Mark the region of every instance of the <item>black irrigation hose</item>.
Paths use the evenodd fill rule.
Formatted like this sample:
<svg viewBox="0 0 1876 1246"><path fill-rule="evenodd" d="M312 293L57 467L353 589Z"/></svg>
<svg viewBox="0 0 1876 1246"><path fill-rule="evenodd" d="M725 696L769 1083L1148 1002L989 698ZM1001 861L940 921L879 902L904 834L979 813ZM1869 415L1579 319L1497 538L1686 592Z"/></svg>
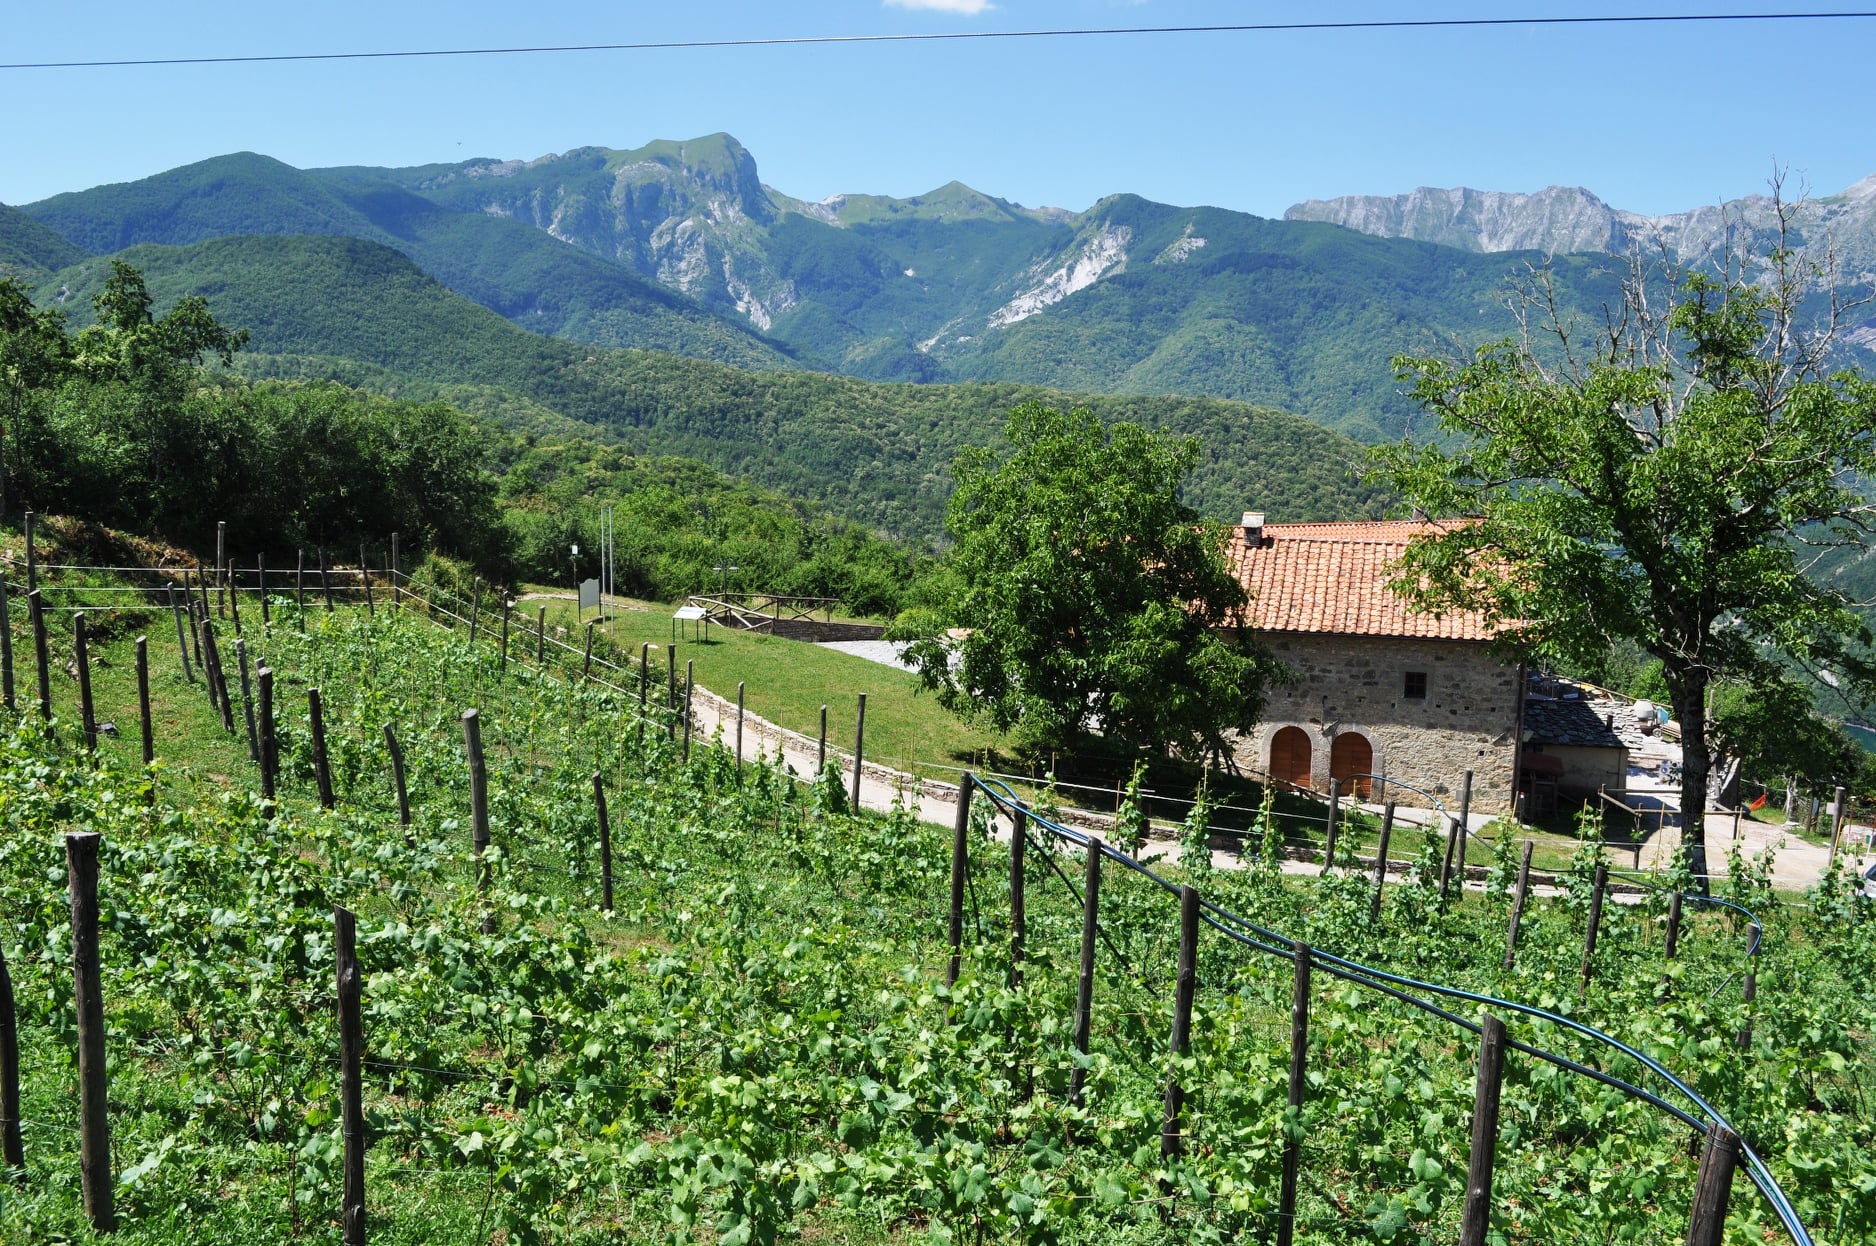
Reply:
<svg viewBox="0 0 1876 1246"><path fill-rule="evenodd" d="M1390 973L1312 948L1312 959L1337 977L1389 995L1476 1033L1479 1025L1407 992L1417 990L1550 1022L1632 1058L1689 1101L1708 1123L1612 1076L1596 1073L1584 1066L1574 1069L1661 1108L1705 1134L1726 1119L1691 1087L1656 1060L1616 1038L1570 1018L1529 1005ZM1774 1209L1796 1246L1813 1246L1812 1240L1786 1195L1760 1157L1742 1137L1739 1148L1754 1184ZM1208 923L1244 945L1275 955L1293 954L1295 941L1201 900ZM999 806L1024 813L1058 838L1085 848L1094 840L1088 833L1071 829L1029 809L1007 788L1000 794L975 775L970 780ZM1103 843L1104 855L1149 878L1171 893L1178 888L1143 864ZM1517 1048L1564 1068L1577 1064L1566 1057L1518 1043ZM1224 922L1241 927L1247 934L1229 929ZM1288 945L1293 951L1285 954L1281 945ZM1724 907L1741 907L1722 900Z"/></svg>

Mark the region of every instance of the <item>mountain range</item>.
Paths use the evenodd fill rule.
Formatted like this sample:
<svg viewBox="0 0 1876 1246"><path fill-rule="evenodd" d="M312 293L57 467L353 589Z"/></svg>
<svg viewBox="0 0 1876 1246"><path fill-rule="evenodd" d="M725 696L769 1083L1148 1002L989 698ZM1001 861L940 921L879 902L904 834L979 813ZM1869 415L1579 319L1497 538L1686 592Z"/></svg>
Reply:
<svg viewBox="0 0 1876 1246"><path fill-rule="evenodd" d="M402 169L356 167L301 170L252 152L223 156L135 182L56 195L20 210L66 243L98 256L143 243L178 246L234 235L351 236L397 250L451 289L530 330L593 346L661 349L753 369L801 368L894 382L1005 381L1103 393L1206 395L1290 410L1366 440L1399 436L1415 416L1393 379L1390 356L1473 344L1511 331L1504 291L1523 266L1518 257L1473 253L1310 223L1274 221L1216 208L1182 208L1114 194L1082 212L1025 208L954 183L909 200L857 194L806 202L763 184L752 155L728 135L628 149L585 148L528 161L483 159ZM1610 280L1596 259L1569 263L1564 286L1587 309L1599 305ZM42 273L68 266L70 256L47 255Z"/></svg>

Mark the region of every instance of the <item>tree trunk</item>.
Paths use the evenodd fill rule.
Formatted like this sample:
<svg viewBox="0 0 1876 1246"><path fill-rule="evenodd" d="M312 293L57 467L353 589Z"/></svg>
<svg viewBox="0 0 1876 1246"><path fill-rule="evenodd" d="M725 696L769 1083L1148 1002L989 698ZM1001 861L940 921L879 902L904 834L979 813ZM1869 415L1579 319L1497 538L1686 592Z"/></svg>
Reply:
<svg viewBox="0 0 1876 1246"><path fill-rule="evenodd" d="M1676 718L1680 725L1683 760L1680 781L1681 835L1689 866L1701 894L1708 894L1708 871L1705 847L1705 813L1711 755L1707 734L1706 700L1709 677L1705 669L1693 668L1681 672L1665 671Z"/></svg>

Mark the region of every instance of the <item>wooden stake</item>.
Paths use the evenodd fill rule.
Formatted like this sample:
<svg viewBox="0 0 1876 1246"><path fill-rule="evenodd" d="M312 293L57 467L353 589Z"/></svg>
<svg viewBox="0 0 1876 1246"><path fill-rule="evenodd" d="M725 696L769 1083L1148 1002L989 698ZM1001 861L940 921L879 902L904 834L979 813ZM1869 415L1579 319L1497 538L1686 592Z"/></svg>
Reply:
<svg viewBox="0 0 1876 1246"><path fill-rule="evenodd" d="M251 761L258 763L260 759L259 743L250 681L249 664L244 639L237 637L235 644L239 681Z"/></svg>
<svg viewBox="0 0 1876 1246"><path fill-rule="evenodd" d="M1183 885L1180 890L1181 926L1173 1027L1169 1053L1175 1057L1184 1053L1189 1044L1191 1017L1196 985L1196 958L1200 919L1200 898L1197 889ZM1184 1153L1182 1122L1184 1092L1175 1072L1168 1078L1165 1094L1161 1141L1162 1159L1176 1157Z"/></svg>
<svg viewBox="0 0 1876 1246"><path fill-rule="evenodd" d="M1579 994L1585 994L1591 978L1594 953L1598 938L1605 894L1607 887L1607 865L1599 863L1594 874L1587 932L1580 973Z"/></svg>
<svg viewBox="0 0 1876 1246"><path fill-rule="evenodd" d="M1678 940L1682 919L1683 893L1677 890L1671 895L1664 942L1664 959L1674 960L1677 954Z"/></svg>
<svg viewBox="0 0 1876 1246"><path fill-rule="evenodd" d="M75 662L80 695L81 721L84 743L88 754L95 754L97 739L97 729L90 674L86 617L82 610L74 614L74 644Z"/></svg>
<svg viewBox="0 0 1876 1246"><path fill-rule="evenodd" d="M301 617L301 626L304 631L304 613L305 609L304 594L304 577L305 563L303 549L296 551L296 570L295 587L296 601Z"/></svg>
<svg viewBox="0 0 1876 1246"><path fill-rule="evenodd" d="M1011 814L1013 820L1009 859L1010 918L1011 922L1009 984L1012 989L1022 986L1026 928L1025 885L1026 831L1026 813L1019 807Z"/></svg>
<svg viewBox="0 0 1876 1246"><path fill-rule="evenodd" d="M861 810L861 790L863 766L863 752L865 717L867 693L858 693L854 764L851 797L851 805L856 814Z"/></svg>
<svg viewBox="0 0 1876 1246"><path fill-rule="evenodd" d="M743 749L745 706L745 681L739 681L737 689L737 712L735 746L735 754L737 774L740 782L743 769Z"/></svg>
<svg viewBox="0 0 1876 1246"><path fill-rule="evenodd" d="M1749 1049L1752 1039L1752 1007L1756 998L1756 966L1763 929L1755 922L1748 925L1748 966L1742 984L1742 1002L1746 1010L1746 1016L1736 1040L1737 1046L1742 1050Z"/></svg>
<svg viewBox="0 0 1876 1246"><path fill-rule="evenodd" d="M472 648L477 636L482 588L482 580L479 576L474 578L473 589L472 607L469 622L469 643Z"/></svg>
<svg viewBox="0 0 1876 1246"><path fill-rule="evenodd" d="M176 627L181 663L187 681L193 683L195 678L190 659L189 645L184 629L181 606L177 600L173 586L167 586L167 595Z"/></svg>
<svg viewBox="0 0 1876 1246"><path fill-rule="evenodd" d="M273 708L273 691L274 673L270 667L260 666L257 671L259 711L258 716L258 731L260 743L263 804L267 816L272 817L275 811L278 766L277 741Z"/></svg>
<svg viewBox="0 0 1876 1246"><path fill-rule="evenodd" d="M25 550L27 590L29 594L37 590L37 572L35 530L36 516L34 511L26 510L23 516L23 530Z"/></svg>
<svg viewBox="0 0 1876 1246"><path fill-rule="evenodd" d="M1686 1242L1688 1246L1722 1246L1730 1189L1740 1149L1738 1136L1725 1125L1716 1123L1708 1128L1699 1170Z"/></svg>
<svg viewBox="0 0 1876 1246"><path fill-rule="evenodd" d="M974 777L967 772L961 777L954 829L951 868L948 933L950 953L946 979L947 985L954 985L960 973L963 930L963 905L969 865L968 850L969 815Z"/></svg>
<svg viewBox="0 0 1876 1246"><path fill-rule="evenodd" d="M581 679L584 683L590 676L595 621L587 621L585 632L584 649Z"/></svg>
<svg viewBox="0 0 1876 1246"><path fill-rule="evenodd" d="M1458 854L1459 867L1458 872L1463 890L1464 867L1463 862L1463 833L1461 820L1449 815L1447 840L1443 857L1439 883L1439 896L1442 906L1447 901L1454 872L1455 854Z"/></svg>
<svg viewBox="0 0 1876 1246"><path fill-rule="evenodd" d="M398 804L400 825L406 828L407 842L412 821L407 786L404 755L391 724L387 722L381 727L392 765L395 792Z"/></svg>
<svg viewBox="0 0 1876 1246"><path fill-rule="evenodd" d="M1395 813L1395 802L1389 800L1384 807L1383 818L1378 842L1374 889L1371 901L1369 924L1374 925L1380 920L1388 862L1388 854Z"/></svg>
<svg viewBox="0 0 1876 1246"><path fill-rule="evenodd" d="M359 568L367 606L368 618L375 618L375 606L365 547L361 544L359 554Z"/></svg>
<svg viewBox="0 0 1876 1246"><path fill-rule="evenodd" d="M602 910L608 913L612 912L614 907L611 836L607 804L602 776L599 771L594 771L592 778L599 837L602 889Z"/></svg>
<svg viewBox="0 0 1876 1246"><path fill-rule="evenodd" d="M226 568L225 577L226 585L225 592L229 606L229 612L236 636L241 637L243 632L238 603L238 581L231 561Z"/></svg>
<svg viewBox="0 0 1876 1246"><path fill-rule="evenodd" d="M261 617L264 630L270 626L270 607L266 582L266 568L264 554L257 554L257 590L260 602Z"/></svg>
<svg viewBox="0 0 1876 1246"><path fill-rule="evenodd" d="M513 603L503 595L502 624L500 645L499 672L504 675L508 658L510 627L510 619Z"/></svg>
<svg viewBox="0 0 1876 1246"><path fill-rule="evenodd" d="M1488 1012L1483 1018L1475 1093L1468 1176L1459 1246L1485 1246L1490 1219L1497 1130L1506 1038L1504 1022Z"/></svg>
<svg viewBox="0 0 1876 1246"><path fill-rule="evenodd" d="M8 710L17 710L13 650L10 624L9 591L4 576L0 574L0 693Z"/></svg>
<svg viewBox="0 0 1876 1246"><path fill-rule="evenodd" d="M24 1157L20 1113L20 1073L15 995L4 952L0 949L0 1159L14 1180L24 1180Z"/></svg>
<svg viewBox="0 0 1876 1246"><path fill-rule="evenodd" d="M98 852L101 837L97 832L67 833L68 893L72 925L75 1011L77 1022L81 1176L86 1214L95 1232L111 1233L115 1228L107 1091L107 1073L99 955Z"/></svg>
<svg viewBox="0 0 1876 1246"><path fill-rule="evenodd" d="M643 717L648 711L648 692L649 670L648 659L650 646L649 642L642 642L641 647L639 674L639 696L642 731Z"/></svg>
<svg viewBox="0 0 1876 1246"><path fill-rule="evenodd" d="M327 614L334 613L333 593L323 545L318 547L319 572L322 594Z"/></svg>
<svg viewBox="0 0 1876 1246"><path fill-rule="evenodd" d="M216 539L216 585L221 616L226 617L226 592L227 584L225 576L226 566L226 521L218 521Z"/></svg>
<svg viewBox="0 0 1876 1246"><path fill-rule="evenodd" d="M52 717L50 690L50 673L47 636L42 600L39 589L29 590L27 597L30 618L33 631L37 669L37 686L40 714L45 721L50 722Z"/></svg>
<svg viewBox="0 0 1876 1246"><path fill-rule="evenodd" d="M683 750L682 756L685 763L689 761L693 726L692 715L692 697L694 686L694 659L687 659L682 712L684 729Z"/></svg>
<svg viewBox="0 0 1876 1246"><path fill-rule="evenodd" d="M541 606L538 611L537 632L537 665L544 665L545 657L545 620L546 606Z"/></svg>
<svg viewBox="0 0 1876 1246"><path fill-rule="evenodd" d="M1529 873L1534 841L1527 840L1524 845L1521 863L1508 924L1507 941L1503 967L1507 972L1513 968L1519 932L1520 921L1528 893Z"/></svg>
<svg viewBox="0 0 1876 1246"><path fill-rule="evenodd" d="M1286 1130L1278 1215L1278 1246L1290 1246L1293 1241L1297 1191L1303 1139L1301 1116L1307 1089L1308 1022L1311 996L1312 953L1309 945L1300 941L1295 944L1293 960L1294 977L1288 1093L1288 1104L1294 1124Z"/></svg>
<svg viewBox="0 0 1876 1246"><path fill-rule="evenodd" d="M675 661L676 645L667 645L667 694L668 738L675 742L677 725L676 715L677 707L677 687L675 675Z"/></svg>
<svg viewBox="0 0 1876 1246"><path fill-rule="evenodd" d="M136 637L135 645L140 724L141 754L144 767L148 769L154 761L153 727L149 683L148 646L147 636ZM153 783L149 794L154 798Z"/></svg>
<svg viewBox="0 0 1876 1246"><path fill-rule="evenodd" d="M1084 866L1083 913L1076 1008L1074 1016L1074 1046L1079 1055L1086 1057L1089 1051L1096 948L1098 933L1098 908L1102 869L1103 845L1099 838L1088 836ZM1081 1107L1086 1073L1083 1060L1072 1070L1069 1091L1069 1103Z"/></svg>
<svg viewBox="0 0 1876 1246"><path fill-rule="evenodd" d="M394 607L401 606L401 588L399 583L400 565L399 534L393 531L390 541L390 579L392 591L392 600Z"/></svg>
<svg viewBox="0 0 1876 1246"><path fill-rule="evenodd" d="M344 1246L364 1246L367 1241L364 1178L364 1167L367 1138L362 1102L363 1035L362 1030L362 981L355 953L355 916L337 904L333 908L334 926L335 980L340 1048L340 1081L343 1160L341 1221Z"/></svg>
<svg viewBox="0 0 1876 1246"><path fill-rule="evenodd" d="M816 773L817 779L825 772L827 753L827 706L823 703L820 707L820 723Z"/></svg>
<svg viewBox="0 0 1876 1246"><path fill-rule="evenodd" d="M335 797L330 773L320 689L313 687L307 693L312 736L315 772L320 801L323 808L329 810L335 806Z"/></svg>
<svg viewBox="0 0 1876 1246"><path fill-rule="evenodd" d="M477 709L464 710L462 717L462 726L470 773L472 828L472 843L477 875L477 887L483 898L484 914L481 925L482 934L493 934L496 928L495 915L486 903L491 880L485 856L490 840L486 770Z"/></svg>

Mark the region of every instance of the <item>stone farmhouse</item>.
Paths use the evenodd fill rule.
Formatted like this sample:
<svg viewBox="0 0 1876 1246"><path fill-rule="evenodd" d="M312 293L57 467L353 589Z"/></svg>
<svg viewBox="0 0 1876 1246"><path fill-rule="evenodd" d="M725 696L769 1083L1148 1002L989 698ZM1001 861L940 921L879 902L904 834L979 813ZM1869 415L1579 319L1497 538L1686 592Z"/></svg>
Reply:
<svg viewBox="0 0 1876 1246"><path fill-rule="evenodd" d="M1270 651L1299 677L1292 686L1273 688L1261 725L1236 747L1238 765L1300 788L1326 793L1338 778L1345 794L1384 798L1374 780L1357 776L1380 775L1437 794L1451 807L1466 770L1473 773L1471 810L1484 813L1509 812L1516 799L1524 671L1490 651L1491 631L1478 614L1415 614L1386 586L1411 537L1432 527L1422 521L1266 524L1261 514L1246 513L1225 554L1249 595L1248 624Z"/></svg>

